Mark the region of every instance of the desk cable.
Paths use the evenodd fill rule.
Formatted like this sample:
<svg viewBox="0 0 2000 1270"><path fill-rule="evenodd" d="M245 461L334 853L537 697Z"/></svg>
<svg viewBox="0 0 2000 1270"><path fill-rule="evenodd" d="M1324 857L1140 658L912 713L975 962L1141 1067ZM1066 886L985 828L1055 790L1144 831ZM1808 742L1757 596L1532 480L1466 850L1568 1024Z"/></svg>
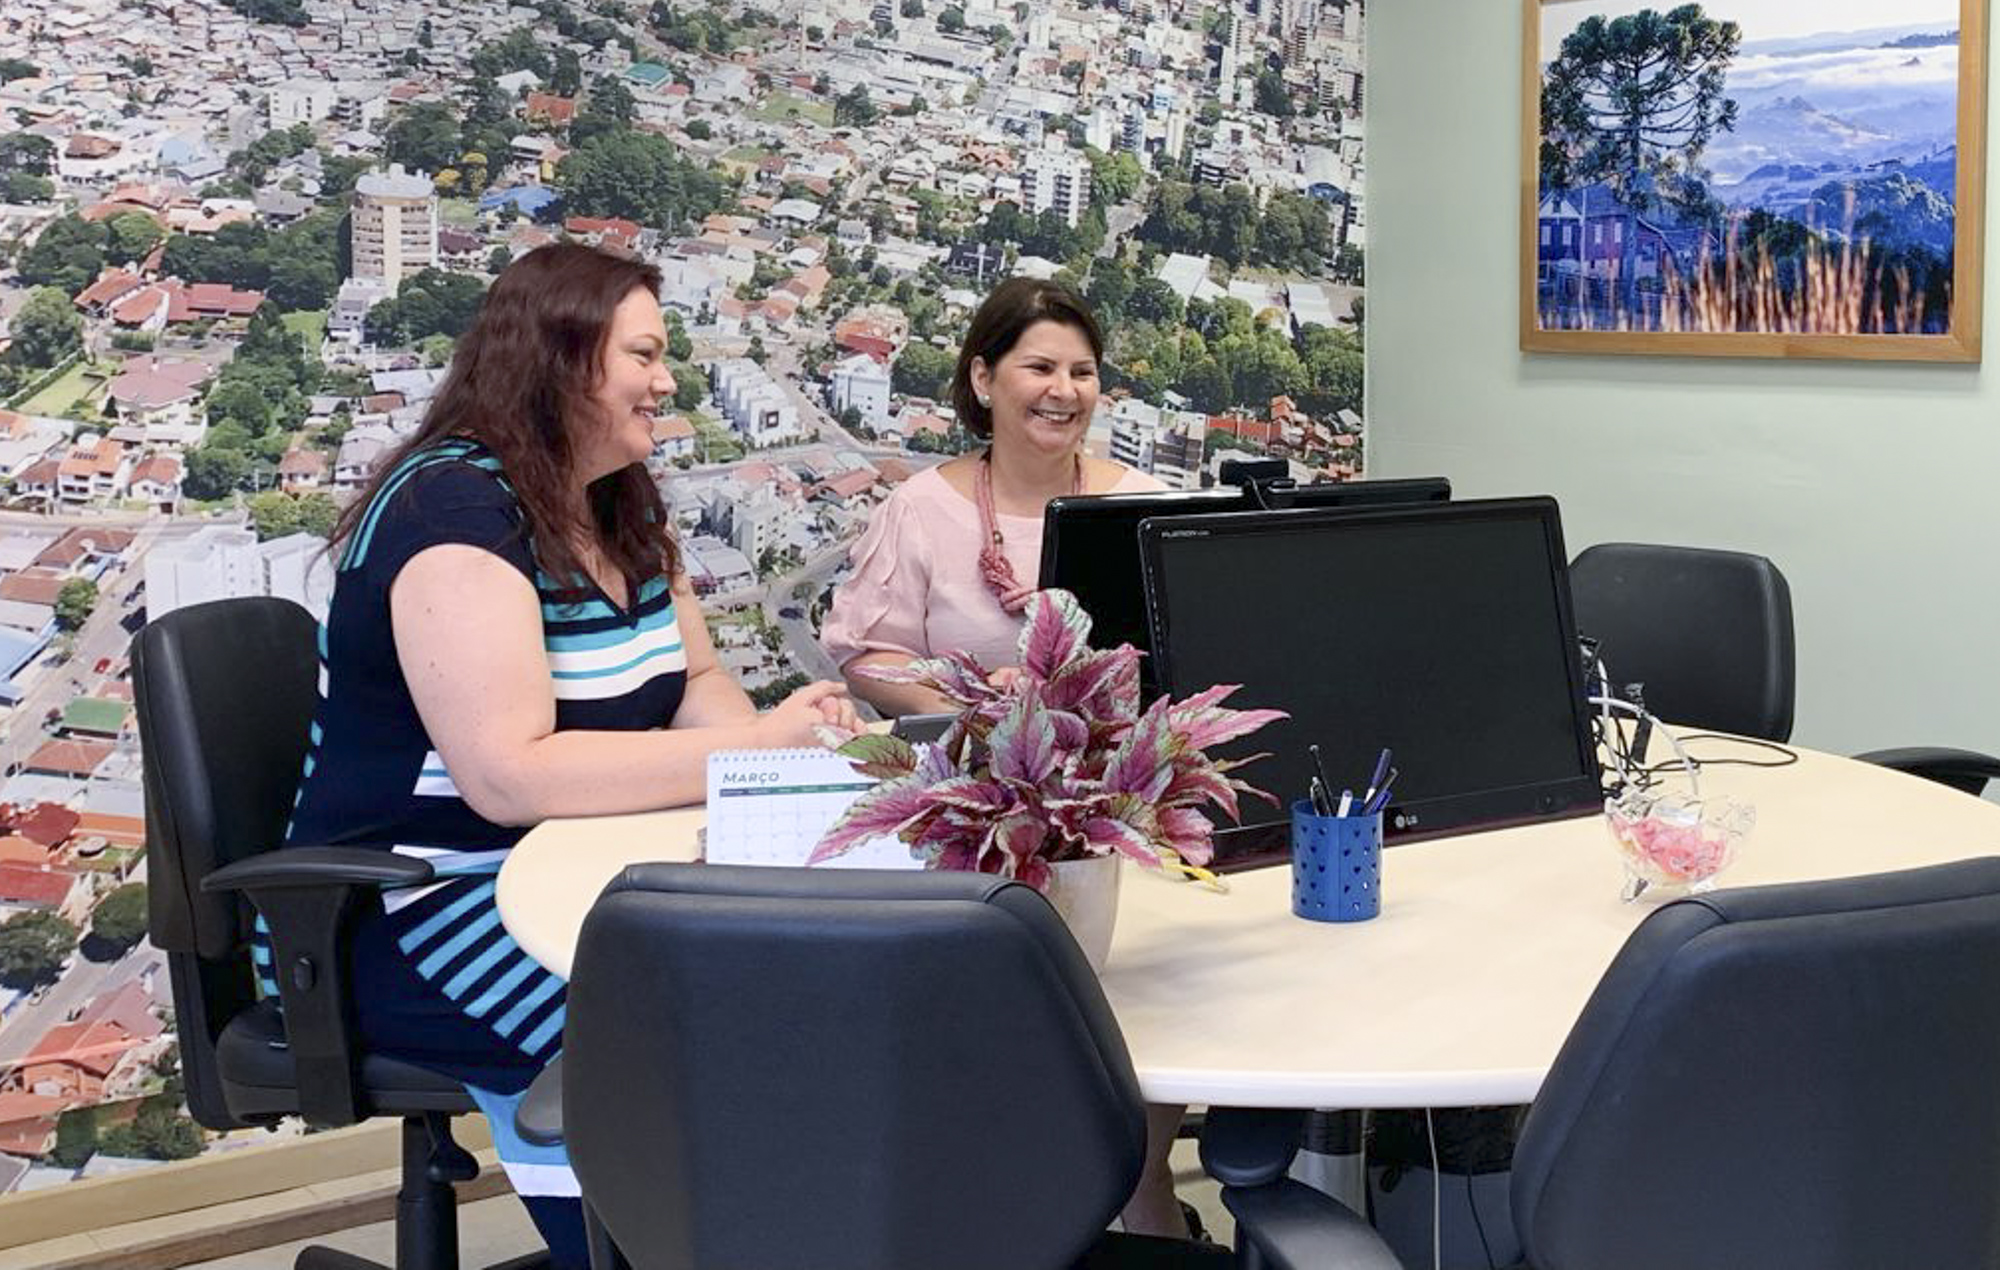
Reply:
<svg viewBox="0 0 2000 1270"><path fill-rule="evenodd" d="M1693 793L1699 795L1698 772L1705 767L1733 766L1770 769L1792 766L1799 762L1798 752L1782 744L1768 740L1707 731L1677 734L1641 707L1613 696L1592 696L1588 701L1608 714L1614 709L1637 717L1666 738L1674 753L1673 759L1650 764L1624 746L1622 729L1607 729L1605 748L1613 758L1614 770L1621 784L1651 785L1655 777L1678 770L1688 773ZM1689 746L1703 742L1744 747L1772 756L1767 758L1708 756L1690 751Z"/></svg>
<svg viewBox="0 0 2000 1270"><path fill-rule="evenodd" d="M1757 768L1780 768L1795 765L1800 761L1798 752L1782 744L1764 739L1709 732L1685 733L1679 738L1683 743L1714 742L1751 747L1777 756L1771 759L1757 759L1741 757L1705 757L1695 754L1691 760L1698 766L1739 766ZM1655 771L1673 764L1657 764L1645 770Z"/></svg>
<svg viewBox="0 0 2000 1270"><path fill-rule="evenodd" d="M1475 1189L1474 1175L1468 1171L1465 1175L1467 1207L1470 1213L1479 1239L1487 1270L1495 1270L1495 1263L1491 1245L1478 1209L1478 1200Z"/></svg>
<svg viewBox="0 0 2000 1270"><path fill-rule="evenodd" d="M1433 1253L1432 1270L1441 1270L1442 1256L1441 1223L1441 1203L1442 1171L1435 1130L1434 1110L1426 1106L1424 1113L1433 1182L1432 1240ZM1495 1264L1491 1245L1479 1213L1472 1172L1465 1173L1466 1185L1466 1202L1476 1229L1488 1270L1492 1270ZM1375 1223L1372 1208L1367 1217L1371 1224Z"/></svg>
<svg viewBox="0 0 2000 1270"><path fill-rule="evenodd" d="M1435 1131L1433 1110L1426 1106L1424 1114L1433 1182L1432 1240L1433 1250L1433 1261L1432 1270L1441 1270L1441 1195L1442 1177Z"/></svg>
<svg viewBox="0 0 2000 1270"><path fill-rule="evenodd" d="M1611 676L1595 640L1580 636L1584 674L1597 690L1586 697L1587 704L1597 708L1594 718L1599 745L1612 757L1614 771L1621 783L1649 787L1657 776L1679 769L1688 773L1698 795L1697 771L1704 766L1785 767L1798 763L1799 753L1774 741L1706 731L1674 734L1646 708L1638 695L1640 684L1628 685L1629 700L1613 691ZM1769 759L1738 757L1704 757L1690 754L1683 744L1703 741L1751 747L1775 756ZM1656 729L1666 737L1674 752L1674 759L1646 765L1636 745L1630 743ZM1631 737L1613 723L1613 711L1633 716L1638 723Z"/></svg>
<svg viewBox="0 0 2000 1270"><path fill-rule="evenodd" d="M1620 787L1647 786L1656 774L1678 768L1687 774L1693 796L1699 797L1699 765L1687 753L1680 738L1642 707L1611 694L1588 697L1589 704L1600 707L1607 722L1605 744L1613 759L1615 771ZM1643 754L1633 754L1624 747L1622 730L1608 724L1612 710L1632 715L1639 720L1641 727L1656 731L1666 738L1675 756L1674 761L1648 766L1643 764Z"/></svg>

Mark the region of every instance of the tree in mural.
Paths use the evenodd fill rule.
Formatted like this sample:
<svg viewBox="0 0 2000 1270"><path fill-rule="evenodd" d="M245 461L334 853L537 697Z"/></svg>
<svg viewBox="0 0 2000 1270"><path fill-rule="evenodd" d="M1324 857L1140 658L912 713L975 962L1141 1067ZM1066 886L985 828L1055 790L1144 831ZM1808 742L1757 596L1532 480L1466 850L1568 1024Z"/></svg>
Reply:
<svg viewBox="0 0 2000 1270"><path fill-rule="evenodd" d="M62 584L58 592L54 607L57 624L63 630L74 631L82 626L95 606L98 596L97 584L93 580L85 578L72 578Z"/></svg>
<svg viewBox="0 0 2000 1270"><path fill-rule="evenodd" d="M109 960L134 946L147 933L147 886L143 883L135 882L118 886L100 900L90 916L90 936L97 946L90 951L98 954L97 960Z"/></svg>
<svg viewBox="0 0 2000 1270"><path fill-rule="evenodd" d="M1598 15L1586 19L1564 39L1557 57L1546 69L1541 92L1540 181L1544 191L1564 191L1599 182L1610 188L1623 210L1619 282L1622 306L1629 312L1635 307L1639 216L1669 208L1705 220L1714 210L1700 167L1702 151L1718 132L1734 129L1737 104L1722 95L1727 68L1742 42L1737 23L1709 18L1698 4L1684 4L1664 14L1650 9L1608 20Z"/></svg>
<svg viewBox="0 0 2000 1270"><path fill-rule="evenodd" d="M17 913L0 925L0 983L19 989L30 989L55 980L76 942L77 932L74 926L53 912L30 910Z"/></svg>

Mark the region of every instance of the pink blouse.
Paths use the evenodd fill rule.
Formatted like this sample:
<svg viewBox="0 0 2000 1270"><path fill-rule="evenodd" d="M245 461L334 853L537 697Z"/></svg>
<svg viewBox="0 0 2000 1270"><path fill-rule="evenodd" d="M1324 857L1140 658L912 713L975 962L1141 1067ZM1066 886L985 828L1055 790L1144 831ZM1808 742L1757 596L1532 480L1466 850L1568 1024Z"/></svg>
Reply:
<svg viewBox="0 0 2000 1270"><path fill-rule="evenodd" d="M1005 612L980 576L977 560L982 546L977 506L931 467L907 480L879 509L852 553L854 572L836 591L820 637L828 653L841 668L862 652L887 651L922 657L944 648L968 650L989 670L1016 664L1016 645L1025 618ZM1000 513L997 518L1005 553L1018 578L1030 583L1039 574L1043 518ZM1127 469L1110 492L1151 491L1165 487L1150 475Z"/></svg>

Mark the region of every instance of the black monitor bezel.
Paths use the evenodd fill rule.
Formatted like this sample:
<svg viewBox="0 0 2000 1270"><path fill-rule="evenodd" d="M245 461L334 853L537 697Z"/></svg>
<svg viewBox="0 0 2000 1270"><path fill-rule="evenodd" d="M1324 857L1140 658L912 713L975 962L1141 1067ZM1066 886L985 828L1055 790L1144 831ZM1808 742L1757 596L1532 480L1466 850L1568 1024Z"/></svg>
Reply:
<svg viewBox="0 0 2000 1270"><path fill-rule="evenodd" d="M1254 493L1246 487L1220 486L1194 490L1158 490L1088 495L1058 496L1045 505L1038 588L1061 588L1077 594L1073 580L1060 577L1065 561L1078 559L1078 552L1062 556L1063 526L1094 522L1130 522L1135 573L1140 577L1140 625L1150 624L1138 540L1138 526L1151 515L1230 515L1257 510L1260 497L1274 507L1313 510L1350 506L1398 505L1449 501L1452 485L1445 477L1418 477L1299 485L1265 485ZM1142 648L1141 685L1148 701L1158 694L1153 662L1158 659L1149 640ZM1094 597L1078 594L1088 612Z"/></svg>
<svg viewBox="0 0 2000 1270"><path fill-rule="evenodd" d="M1250 537L1333 525L1448 519L1474 522L1530 515L1539 522L1557 600L1559 629L1575 648L1575 620L1558 505L1553 497L1532 497L1339 508L1241 512L1204 516L1147 518L1139 529L1150 635L1160 691L1176 698L1211 685L1176 685L1171 671L1172 617L1160 585L1162 543L1188 534ZM1572 708L1579 774L1526 786L1514 786L1389 804L1383 816L1384 841L1389 844L1591 814L1602 808L1601 774L1580 657L1563 658ZM1277 861L1289 850L1288 811L1277 810L1272 820L1217 829L1217 861L1242 866ZM1245 803L1246 811L1267 811L1263 804Z"/></svg>
<svg viewBox="0 0 2000 1270"><path fill-rule="evenodd" d="M1038 586L1043 589L1064 585L1057 576L1063 560L1060 551L1064 524L1130 519L1136 544L1137 524L1149 515L1175 515L1177 503L1187 509L1181 514L1223 514L1243 508L1244 491L1236 487L1214 487L1196 490L1155 490L1091 495L1079 494L1054 497L1045 505Z"/></svg>
<svg viewBox="0 0 2000 1270"><path fill-rule="evenodd" d="M1158 490L1055 497L1045 506L1038 586L1045 588L1062 585L1054 575L1061 569L1061 528L1065 522L1131 519L1136 546L1137 525L1146 515L1133 515L1134 510L1158 506L1155 515L1175 514L1175 504L1190 505L1179 514L1223 515L1258 509L1254 496L1246 487L1218 486L1194 490ZM1451 483L1444 476L1267 486L1261 492L1278 509L1318 510L1337 506L1443 502L1451 500Z"/></svg>
<svg viewBox="0 0 2000 1270"><path fill-rule="evenodd" d="M1374 506L1441 503L1452 500L1452 488L1448 478L1436 476L1314 483L1303 485L1290 484L1260 485L1259 492L1268 504L1267 510L1328 510ZM1245 489L1254 506L1257 495Z"/></svg>

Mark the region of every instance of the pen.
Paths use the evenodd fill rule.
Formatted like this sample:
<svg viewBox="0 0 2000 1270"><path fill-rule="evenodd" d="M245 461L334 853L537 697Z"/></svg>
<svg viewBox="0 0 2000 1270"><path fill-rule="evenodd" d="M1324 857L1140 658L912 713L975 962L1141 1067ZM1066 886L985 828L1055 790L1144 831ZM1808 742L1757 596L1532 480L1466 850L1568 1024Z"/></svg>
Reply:
<svg viewBox="0 0 2000 1270"><path fill-rule="evenodd" d="M1339 817L1345 817L1349 815L1353 800L1352 790L1343 790L1341 798L1335 815Z"/></svg>
<svg viewBox="0 0 2000 1270"><path fill-rule="evenodd" d="M1390 765L1391 751L1390 747L1384 747L1379 755L1363 799L1364 806L1371 801L1383 784Z"/></svg>
<svg viewBox="0 0 2000 1270"><path fill-rule="evenodd" d="M1309 801L1316 815L1331 815L1329 794L1319 777L1315 775L1309 781Z"/></svg>
<svg viewBox="0 0 2000 1270"><path fill-rule="evenodd" d="M1384 809L1388 800L1389 791L1399 773L1399 769L1392 768L1363 808L1363 815L1376 814Z"/></svg>
<svg viewBox="0 0 2000 1270"><path fill-rule="evenodd" d="M1327 780L1321 761L1318 744L1310 744L1308 748L1316 779L1320 787L1324 792L1327 803L1330 807L1332 801L1330 781Z"/></svg>

